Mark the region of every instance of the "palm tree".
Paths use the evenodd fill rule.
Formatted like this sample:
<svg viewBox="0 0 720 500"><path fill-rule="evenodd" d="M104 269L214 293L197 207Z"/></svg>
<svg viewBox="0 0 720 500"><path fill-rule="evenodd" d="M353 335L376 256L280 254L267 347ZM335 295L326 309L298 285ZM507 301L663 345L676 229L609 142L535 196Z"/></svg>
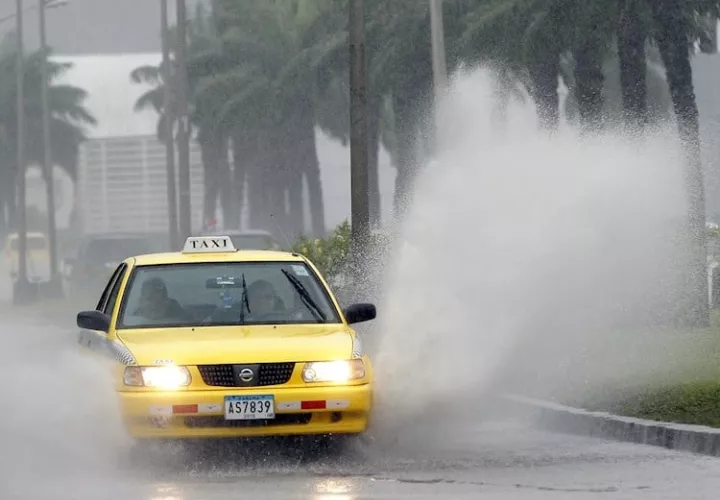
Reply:
<svg viewBox="0 0 720 500"><path fill-rule="evenodd" d="M213 121L216 131L230 135L233 144L234 166L236 178L247 178L251 225L276 230L271 216L293 236L304 232L302 186L303 179L309 187L311 230L314 235L324 235L324 211L320 173L315 141L315 97L317 93L316 79L311 68L299 62L298 55L302 53L305 31L323 7L323 2L297 0L286 2L218 2L218 31L220 45L197 55L189 61L191 79L196 80L195 96L198 115Z"/></svg>
<svg viewBox="0 0 720 500"><path fill-rule="evenodd" d="M650 21L646 7L645 0L624 0L620 5L617 12L617 50L620 68L624 122L630 130L644 127L648 121L648 105L647 60L646 47L650 29Z"/></svg>
<svg viewBox="0 0 720 500"><path fill-rule="evenodd" d="M233 180L227 160L227 137L217 135L213 122L213 117L203 120L202 110L196 106L193 94L194 80L190 78L189 108L192 128L201 150L204 176L204 197L203 218L207 221L215 218L218 196L220 195L225 228L239 228L240 218L239 209L233 198ZM149 65L138 67L131 72L130 77L132 83L150 85L150 89L138 98L134 106L135 111L151 109L158 113L157 136L161 142L166 143L166 120L173 116L177 116L177 112L171 108L167 113L164 107L165 92L169 89L172 95L176 95L163 79L164 69L161 62L158 66ZM194 16L187 28L189 57L214 49L218 43L214 18L208 14L202 4L198 4ZM172 27L169 34L171 47L178 46L174 42L178 30ZM172 54L170 60L170 74L175 74L176 64ZM170 104L177 104L171 99Z"/></svg>
<svg viewBox="0 0 720 500"><path fill-rule="evenodd" d="M697 21L709 15L715 18L720 14L719 2L704 0L689 0L682 2L675 0L656 0L649 3L656 29L655 37L666 71L666 75L671 94L680 137L685 152L686 162L685 176L689 203L688 232L692 253L691 270L689 278L691 298L688 305L687 318L690 324L696 326L705 326L709 324L709 315L707 271L705 212L705 197L700 145L699 116L695 97L690 60L693 44L700 38L705 38L707 34L698 32L698 28L703 25Z"/></svg>
<svg viewBox="0 0 720 500"><path fill-rule="evenodd" d="M73 67L71 63L59 63L48 59L48 68L51 146L55 163L75 179L79 144L85 140L85 128L96 123L95 119L82 103L88 95L83 89L65 84L52 83ZM0 157L0 233L6 220L13 221L15 212L15 180L18 174L18 167L15 163L17 128L16 101L17 90L15 74L15 54L14 47L6 46L0 52L0 113L0 149L3 153ZM45 53L39 51L27 55L25 61L25 78L24 97L26 121L26 151L27 165L42 165L44 157L42 142L37 139L42 135L41 79L41 64L45 57Z"/></svg>

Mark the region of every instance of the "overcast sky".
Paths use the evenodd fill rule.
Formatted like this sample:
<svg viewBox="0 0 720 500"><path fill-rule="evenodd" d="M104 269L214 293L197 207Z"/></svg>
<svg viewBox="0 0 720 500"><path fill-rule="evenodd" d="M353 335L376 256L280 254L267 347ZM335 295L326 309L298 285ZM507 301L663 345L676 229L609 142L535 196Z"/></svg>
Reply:
<svg viewBox="0 0 720 500"><path fill-rule="evenodd" d="M48 44L59 54L85 54L139 52L147 52L160 50L160 41L159 0L67 0L67 5L47 10L47 28ZM24 9L24 38L27 50L37 49L39 38L37 0L22 0ZM0 18L14 15L16 11L16 0L0 0ZM15 27L15 17L0 22L0 33L4 34ZM187 0L189 14L193 13L196 2L205 2L205 0ZM171 21L174 20L175 11L174 6L176 0L169 0Z"/></svg>

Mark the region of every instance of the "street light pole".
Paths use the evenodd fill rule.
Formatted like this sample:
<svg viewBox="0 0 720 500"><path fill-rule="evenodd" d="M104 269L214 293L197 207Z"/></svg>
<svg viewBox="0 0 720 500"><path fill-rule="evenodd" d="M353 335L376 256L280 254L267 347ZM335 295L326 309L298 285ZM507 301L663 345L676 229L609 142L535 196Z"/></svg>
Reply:
<svg viewBox="0 0 720 500"><path fill-rule="evenodd" d="M176 186L175 164L174 111L174 102L172 94L176 85L170 61L169 25L168 18L168 0L160 0L161 10L162 66L162 78L164 85L163 105L166 155L167 191L169 238L170 247L174 250L178 245L178 208Z"/></svg>
<svg viewBox="0 0 720 500"><path fill-rule="evenodd" d="M350 144L351 166L351 238L352 258L356 272L360 273L358 259L367 248L370 226L369 195L368 160L368 137L366 65L365 36L365 13L364 0L350 0L349 7L350 107Z"/></svg>
<svg viewBox="0 0 720 500"><path fill-rule="evenodd" d="M179 181L179 209L180 237L184 239L190 236L192 228L191 218L190 176L189 153L190 131L187 99L188 87L186 61L186 50L187 16L185 0L177 0L176 6L177 24L177 50L176 54L178 69L176 74L175 87L177 94L178 143Z"/></svg>
<svg viewBox="0 0 720 500"><path fill-rule="evenodd" d="M17 117L17 159L17 199L18 265L17 280L14 286L13 297L15 304L30 301L30 285L27 273L27 231L26 208L25 130L24 89L24 70L23 23L23 9L22 0L16 0L16 66L17 90L16 95Z"/></svg>
<svg viewBox="0 0 720 500"><path fill-rule="evenodd" d="M56 222L56 211L54 181L49 118L48 81L48 61L49 49L46 39L46 25L45 14L48 0L38 0L40 43L40 49L42 53L41 70L41 91L43 148L44 154L43 174L45 179L47 206L48 230L50 269L50 285L53 296L62 296L62 285L59 274Z"/></svg>

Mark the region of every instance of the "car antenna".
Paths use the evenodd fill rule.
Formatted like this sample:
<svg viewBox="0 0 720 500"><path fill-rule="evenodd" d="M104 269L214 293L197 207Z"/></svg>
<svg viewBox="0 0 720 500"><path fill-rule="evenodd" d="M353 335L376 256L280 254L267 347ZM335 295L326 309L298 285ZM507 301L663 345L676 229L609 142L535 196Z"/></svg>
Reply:
<svg viewBox="0 0 720 500"><path fill-rule="evenodd" d="M292 249L292 245L289 240L285 233L283 231L274 214L271 213L270 216L272 218L276 228L284 239L287 246L286 250L289 251L293 251Z"/></svg>

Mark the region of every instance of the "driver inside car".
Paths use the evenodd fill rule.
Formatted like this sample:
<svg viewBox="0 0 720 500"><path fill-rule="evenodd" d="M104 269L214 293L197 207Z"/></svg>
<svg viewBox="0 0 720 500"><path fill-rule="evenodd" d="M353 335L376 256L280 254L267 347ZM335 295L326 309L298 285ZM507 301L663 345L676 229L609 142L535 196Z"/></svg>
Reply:
<svg viewBox="0 0 720 500"><path fill-rule="evenodd" d="M174 299L169 297L167 287L162 279L158 277L153 277L144 281L141 288L140 305L134 312L134 315L143 317L150 320L174 322L177 321L190 321L193 317Z"/></svg>
<svg viewBox="0 0 720 500"><path fill-rule="evenodd" d="M285 309L280 302L274 288L270 282L261 279L257 279L247 288L248 308L248 318L256 320L261 320L267 315L279 312L283 312Z"/></svg>

